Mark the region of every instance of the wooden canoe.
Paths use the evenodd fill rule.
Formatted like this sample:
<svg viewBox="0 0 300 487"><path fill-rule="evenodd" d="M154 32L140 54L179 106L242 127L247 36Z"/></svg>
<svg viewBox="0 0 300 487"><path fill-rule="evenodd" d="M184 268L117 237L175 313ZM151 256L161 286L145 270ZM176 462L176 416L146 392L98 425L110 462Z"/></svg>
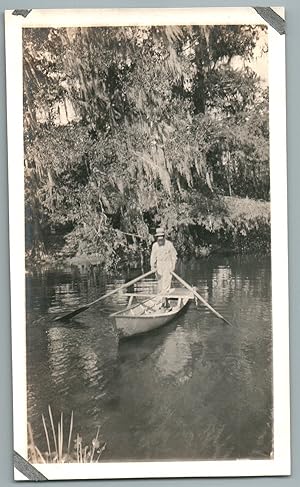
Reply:
<svg viewBox="0 0 300 487"><path fill-rule="evenodd" d="M180 289L180 293L175 292L173 288L167 296L162 295L150 296L145 301L132 305L133 297L145 297L146 295L141 293L133 294L128 294L130 298L127 308L109 315L114 318L119 335L123 338L145 333L160 327L168 323L176 317L179 313L183 311L192 297L190 293L181 292L185 290Z"/></svg>

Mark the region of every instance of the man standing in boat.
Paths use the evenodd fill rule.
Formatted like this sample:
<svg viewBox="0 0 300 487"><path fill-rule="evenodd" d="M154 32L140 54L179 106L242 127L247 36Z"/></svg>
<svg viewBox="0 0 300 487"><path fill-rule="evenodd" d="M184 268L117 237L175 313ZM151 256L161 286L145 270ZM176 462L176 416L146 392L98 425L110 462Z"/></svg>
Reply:
<svg viewBox="0 0 300 487"><path fill-rule="evenodd" d="M173 245L170 241L165 238L165 232L163 228L157 228L155 236L157 241L153 244L150 261L151 269L156 272L156 276L158 280L158 292L162 294L167 294L170 290L171 286L172 276L171 272L175 270L175 267L177 259L177 253Z"/></svg>

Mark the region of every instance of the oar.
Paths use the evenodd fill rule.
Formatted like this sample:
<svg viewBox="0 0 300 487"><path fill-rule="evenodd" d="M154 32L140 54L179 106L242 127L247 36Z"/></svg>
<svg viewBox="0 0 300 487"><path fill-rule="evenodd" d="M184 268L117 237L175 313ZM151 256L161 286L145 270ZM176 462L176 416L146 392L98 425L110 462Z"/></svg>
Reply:
<svg viewBox="0 0 300 487"><path fill-rule="evenodd" d="M54 321L64 321L69 319L88 309L89 307L102 300L116 293L125 288L129 287L129 286L134 284L140 280L147 277L148 276L155 272L155 271L152 270L128 282L123 284L117 288L111 291L97 299L77 309L70 312L65 315L58 317L55 318Z"/></svg>
<svg viewBox="0 0 300 487"><path fill-rule="evenodd" d="M206 302L202 296L191 286L174 272L172 272L172 275L184 286L190 291L213 313L219 318L229 325L234 326L227 320L210 305Z"/></svg>

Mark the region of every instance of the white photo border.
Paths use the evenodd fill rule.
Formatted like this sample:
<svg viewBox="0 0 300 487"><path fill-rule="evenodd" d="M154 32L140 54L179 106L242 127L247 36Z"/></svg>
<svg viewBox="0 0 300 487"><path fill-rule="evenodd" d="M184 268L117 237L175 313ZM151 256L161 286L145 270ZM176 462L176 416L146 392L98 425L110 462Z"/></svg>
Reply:
<svg viewBox="0 0 300 487"><path fill-rule="evenodd" d="M39 464L34 466L50 480L73 479L107 479L193 477L262 476L290 475L290 396L289 373L289 333L287 199L286 115L285 60L285 36L268 26L269 46L270 141L271 226L272 297L274 434L274 456L268 460L193 461L129 462L101 462L97 464ZM73 9L32 10L27 17L12 15L13 10L5 11L7 99L10 245L11 301L12 364L13 374L13 391L14 449L26 459L27 455L27 405L26 382L26 329L25 306L25 242L23 116L22 37L22 27L106 26L129 25L185 25L267 24L252 7L234 8L227 7L215 8L157 8ZM275 11L284 18L284 8L274 7ZM15 471L15 480L24 480L23 476Z"/></svg>

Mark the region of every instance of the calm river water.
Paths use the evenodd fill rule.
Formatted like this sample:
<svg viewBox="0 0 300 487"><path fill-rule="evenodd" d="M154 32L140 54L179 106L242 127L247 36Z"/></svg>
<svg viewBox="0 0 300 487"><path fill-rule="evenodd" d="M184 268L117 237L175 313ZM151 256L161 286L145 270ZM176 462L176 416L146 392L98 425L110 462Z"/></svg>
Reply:
<svg viewBox="0 0 300 487"><path fill-rule="evenodd" d="M272 451L272 339L271 316L271 275L269 259L245 256L240 258L223 258L200 259L177 265L177 273L190 283L198 287L203 297L232 323L234 327L229 327L204 308L191 303L187 311L168 325L150 334L119 343L109 311L122 309L127 299L121 292L87 310L66 324L53 321L53 316L89 302L138 274L138 270L118 279L108 279L99 270L77 269L51 269L39 274L27 274L28 419L32 425L36 442L40 449L46 451L41 414L47 415L47 407L51 405L55 421L64 413L66 432L69 424L71 411L74 410L74 431L81 435L85 444L91 442L99 425L102 440L108 444L102 458L106 461L173 459L204 459L269 458ZM135 289L153 289L155 282L147 280Z"/></svg>

